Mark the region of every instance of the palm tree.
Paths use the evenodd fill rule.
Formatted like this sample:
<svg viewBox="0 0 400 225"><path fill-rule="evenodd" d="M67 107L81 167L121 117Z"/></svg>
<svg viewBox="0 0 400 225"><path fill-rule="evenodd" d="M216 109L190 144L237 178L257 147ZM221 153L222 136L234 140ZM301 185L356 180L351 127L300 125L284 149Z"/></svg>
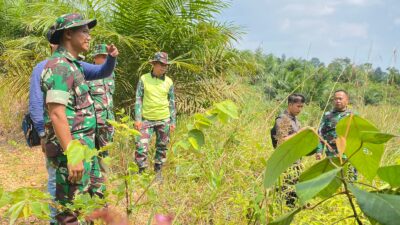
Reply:
<svg viewBox="0 0 400 225"><path fill-rule="evenodd" d="M236 65L239 60L235 54L229 54L233 51L231 44L239 37L240 31L233 25L216 21L215 15L228 6L225 2L218 0L151 0L147 1L135 0L90 0L86 1L58 0L15 1L9 0L3 2L0 7L14 9L6 11L4 15L14 24L18 24L21 29L16 39L6 37L4 41L5 51L0 57L0 61L4 66L5 83L20 87L13 93L26 97L28 92L28 82L31 71L34 65L49 55L49 48L44 36L48 28L55 20L59 16L66 13L75 12L81 13L85 18L97 18L98 24L92 33L93 43L113 43L119 47L120 53L118 61L116 102L118 106L127 106L132 105L134 97L134 88L140 74L149 69L148 59L157 51L167 51L174 62L168 74L178 83L196 82L197 78L207 79L208 77L223 76L227 74L230 67ZM179 91L183 96L190 90L186 88L196 88L196 86L186 87Z"/></svg>

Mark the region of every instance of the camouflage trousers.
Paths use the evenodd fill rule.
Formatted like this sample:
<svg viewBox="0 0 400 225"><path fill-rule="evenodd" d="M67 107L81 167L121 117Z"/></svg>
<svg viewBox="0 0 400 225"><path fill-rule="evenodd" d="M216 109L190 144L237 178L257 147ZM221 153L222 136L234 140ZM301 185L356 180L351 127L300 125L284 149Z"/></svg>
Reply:
<svg viewBox="0 0 400 225"><path fill-rule="evenodd" d="M297 199L297 196L294 185L298 184L299 178L304 168L300 160L298 160L287 170L285 171L283 181L282 187L283 195L285 199L286 203L286 205L290 207L294 207Z"/></svg>
<svg viewBox="0 0 400 225"><path fill-rule="evenodd" d="M97 128L96 126L95 141L96 149L100 150L101 148L105 146L112 141L114 133L114 129L113 126L108 123L107 120L114 120L115 118L113 113L111 109L109 110L96 110L96 122ZM104 175L106 174L108 170L108 166L107 165L103 163L103 158L108 156L109 155L108 151L103 151L99 153L99 162L101 171ZM102 181L104 183L105 181L106 180Z"/></svg>
<svg viewBox="0 0 400 225"><path fill-rule="evenodd" d="M81 181L74 184L68 181L68 166L67 157L62 152L60 145L53 140L47 140L46 148L52 148L60 152L54 157L50 157L48 158L51 163L56 169L56 189L55 198L57 202L64 206L72 201L76 194L81 194L88 193L92 195L96 195L102 197L105 190L105 186L103 182L103 176L100 170L98 158L97 156L93 157L91 162L84 162L84 172ZM65 212L58 212L56 218L59 224L78 225L77 213L64 211ZM83 138L79 139L82 144L87 145L91 148L94 148L94 134L93 137L88 137L84 136Z"/></svg>
<svg viewBox="0 0 400 225"><path fill-rule="evenodd" d="M153 133L156 133L156 147L155 160L155 164L160 166L164 164L166 161L167 146L168 146L170 139L170 119L163 120L157 121L144 120L142 124L141 131L140 129L141 136L136 138L136 143L135 160L139 168L145 168L149 166L147 161L149 146Z"/></svg>
<svg viewBox="0 0 400 225"><path fill-rule="evenodd" d="M112 110L96 110L96 123L97 127L96 128L95 139L96 149L100 149L100 148L105 146L112 141L113 136L114 132L114 128L106 121L109 120L114 120L115 118L113 113ZM108 156L108 152L106 151L100 154L101 158L102 157Z"/></svg>

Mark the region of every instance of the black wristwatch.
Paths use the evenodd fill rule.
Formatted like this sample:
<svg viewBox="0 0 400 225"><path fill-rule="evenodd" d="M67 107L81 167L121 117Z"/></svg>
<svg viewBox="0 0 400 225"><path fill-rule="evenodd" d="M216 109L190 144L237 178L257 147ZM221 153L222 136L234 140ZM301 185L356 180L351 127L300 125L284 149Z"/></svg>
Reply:
<svg viewBox="0 0 400 225"><path fill-rule="evenodd" d="M39 132L39 134L38 134L41 139L44 139L46 137L46 133L44 132Z"/></svg>

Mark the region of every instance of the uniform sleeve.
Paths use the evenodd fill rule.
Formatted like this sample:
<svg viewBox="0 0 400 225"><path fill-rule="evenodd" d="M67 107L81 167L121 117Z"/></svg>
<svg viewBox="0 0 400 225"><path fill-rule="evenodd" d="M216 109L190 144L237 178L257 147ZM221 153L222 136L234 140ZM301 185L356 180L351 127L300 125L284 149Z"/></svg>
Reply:
<svg viewBox="0 0 400 225"><path fill-rule="evenodd" d="M137 85L136 93L135 110L135 121L142 121L142 111L143 103L144 89L144 85L142 80L140 78Z"/></svg>
<svg viewBox="0 0 400 225"><path fill-rule="evenodd" d="M324 138L324 136L322 132L322 131L326 125L326 116L324 115L319 128L318 130L318 134L319 134L321 138ZM322 153L324 149L324 143L320 140L318 145L316 149L316 153Z"/></svg>
<svg viewBox="0 0 400 225"><path fill-rule="evenodd" d="M69 90L72 89L73 84L74 80L74 75L72 71L70 71L67 65L57 64L54 66L49 68L45 68L44 74L43 76L44 82L47 87L46 100L46 104L51 103L56 103L60 104L67 105L69 100L70 96Z"/></svg>
<svg viewBox="0 0 400 225"><path fill-rule="evenodd" d="M116 64L116 58L112 57L113 56L108 55L106 61L101 65L97 65L84 62L80 62L83 68L85 79L86 80L93 80L102 79L108 77L113 74Z"/></svg>
<svg viewBox="0 0 400 225"><path fill-rule="evenodd" d="M170 116L171 121L171 125L176 125L176 109L175 100L174 87L175 86L171 85L168 95L169 104Z"/></svg>

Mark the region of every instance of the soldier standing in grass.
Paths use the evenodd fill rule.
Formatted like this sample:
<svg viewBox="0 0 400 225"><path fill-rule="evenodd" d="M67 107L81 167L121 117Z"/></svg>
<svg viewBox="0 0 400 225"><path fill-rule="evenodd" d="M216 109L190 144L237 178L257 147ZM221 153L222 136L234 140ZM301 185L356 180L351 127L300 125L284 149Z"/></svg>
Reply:
<svg viewBox="0 0 400 225"><path fill-rule="evenodd" d="M154 132L156 133L156 149L154 170L156 171L158 179L162 179L161 174L162 167L166 160L167 147L170 139L170 132L174 131L176 124L176 115L174 91L173 82L169 77L165 75L169 65L167 52L156 52L153 59L150 62L153 67L151 72L141 76L137 85L135 108L135 127L140 131L141 136L137 138L136 143L135 160L139 168L140 173L144 171L148 166L147 158L148 154L149 144L151 137Z"/></svg>
<svg viewBox="0 0 400 225"><path fill-rule="evenodd" d="M112 75L105 78L96 80L88 81L89 86L91 95L94 101L94 105L96 114L96 122L97 124L95 144L97 149L105 146L112 141L112 137L114 132L113 127L106 120L114 120L113 105L113 96L115 89L115 75L113 72ZM94 59L94 63L97 65L103 64L106 60L108 53L106 44L100 44L95 46L93 54ZM105 151L100 153L100 164L102 172L105 173L106 171L106 166L102 162L101 158L106 157L109 153Z"/></svg>
<svg viewBox="0 0 400 225"><path fill-rule="evenodd" d="M43 92L46 105L45 116L46 139L45 152L54 152L57 167L56 172L56 199L60 204L65 205L71 201L77 193L90 193L102 196L105 186L101 184L97 189L90 185L90 173L95 175L101 179L101 174L97 157L93 157L91 162L82 161L75 165L69 163L67 157L62 151L66 151L72 140L77 140L91 148L95 147L94 143L96 123L95 113L92 99L89 93L89 89L83 73L83 69L78 60L79 53L87 51L89 48L90 37L89 30L95 26L97 22L96 20L84 20L80 14L67 14L60 17L56 20L55 30L50 39L50 43L60 45L49 59L44 68L41 78L41 88ZM76 213L67 211L59 213L56 217L59 224L79 224Z"/></svg>
<svg viewBox="0 0 400 225"><path fill-rule="evenodd" d="M319 135L326 141L329 146L325 148L325 145L321 140L316 150L316 159L319 160L322 158L323 151L325 149L325 153L327 157L337 157L339 152L336 143L337 134L336 133L336 126L339 121L343 118L353 113L348 107L349 101L349 97L348 93L344 90L337 90L334 94L334 106L333 110L325 113L321 122L319 130ZM354 167L349 167L349 174L353 173L349 178L357 180L357 172ZM341 156L345 159L348 157L344 154Z"/></svg>
<svg viewBox="0 0 400 225"><path fill-rule="evenodd" d="M305 97L300 94L291 94L288 98L288 108L281 114L276 118L274 127L271 131L271 137L274 148L275 148L282 143L300 131L301 125L296 116L298 116L302 110L305 102ZM294 207L297 195L293 186L297 183L303 167L300 160L297 160L285 173L282 188L284 193L286 201L286 205L290 207Z"/></svg>

